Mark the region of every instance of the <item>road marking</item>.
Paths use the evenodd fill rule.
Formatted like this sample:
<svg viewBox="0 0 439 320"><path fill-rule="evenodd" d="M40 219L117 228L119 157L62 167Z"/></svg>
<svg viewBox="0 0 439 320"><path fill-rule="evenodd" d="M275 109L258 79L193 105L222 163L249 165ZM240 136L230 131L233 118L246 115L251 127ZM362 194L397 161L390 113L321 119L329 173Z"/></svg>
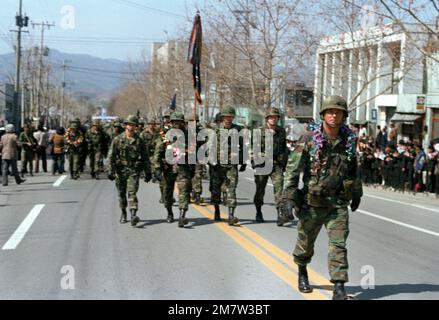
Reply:
<svg viewBox="0 0 439 320"><path fill-rule="evenodd" d="M246 177L246 179L250 181L255 182L255 180L251 178ZM274 185L269 183L267 183L268 186L273 187L274 187Z"/></svg>
<svg viewBox="0 0 439 320"><path fill-rule="evenodd" d="M304 297L305 299L312 300L326 300L329 298L319 290L315 289L311 294L304 294L299 291L294 280L297 279L297 273L295 273L286 267L284 265L254 243L242 235L237 229L243 229L243 226L237 227L231 227L224 223L215 223L215 225L257 259L265 266L275 274L289 286ZM210 219L213 219L213 215L210 210L200 206L192 205L192 207L204 216Z"/></svg>
<svg viewBox="0 0 439 320"><path fill-rule="evenodd" d="M388 218L383 217L367 211L361 210L357 210L357 212L383 220L389 222L402 226L418 231L435 236L439 237L439 233L435 232L425 229L421 228L408 224L395 220Z"/></svg>
<svg viewBox="0 0 439 320"><path fill-rule="evenodd" d="M67 177L67 175L64 175L60 177L53 185L53 187L59 187L62 183Z"/></svg>
<svg viewBox="0 0 439 320"><path fill-rule="evenodd" d="M2 248L2 250L12 250L16 249L16 248L22 240L27 232L29 230L33 223L39 215L42 210L45 206L44 204L40 204L35 206L34 207L22 222L13 234Z"/></svg>
<svg viewBox="0 0 439 320"><path fill-rule="evenodd" d="M414 204L396 200L390 199L385 198L369 194L365 194L365 196L378 199L384 200L390 202L398 203L400 204L412 206L418 208L427 210L439 213L439 210L427 207L420 205Z"/></svg>

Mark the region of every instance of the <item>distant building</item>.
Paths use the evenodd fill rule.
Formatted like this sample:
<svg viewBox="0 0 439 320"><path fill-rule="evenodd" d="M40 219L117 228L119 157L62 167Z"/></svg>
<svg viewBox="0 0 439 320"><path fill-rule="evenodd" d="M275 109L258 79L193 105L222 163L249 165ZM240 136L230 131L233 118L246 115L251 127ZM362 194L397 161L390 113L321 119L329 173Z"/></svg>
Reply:
<svg viewBox="0 0 439 320"><path fill-rule="evenodd" d="M14 106L14 86L11 84L5 83L0 85L0 126L2 127L9 123L15 123L15 118L13 104Z"/></svg>

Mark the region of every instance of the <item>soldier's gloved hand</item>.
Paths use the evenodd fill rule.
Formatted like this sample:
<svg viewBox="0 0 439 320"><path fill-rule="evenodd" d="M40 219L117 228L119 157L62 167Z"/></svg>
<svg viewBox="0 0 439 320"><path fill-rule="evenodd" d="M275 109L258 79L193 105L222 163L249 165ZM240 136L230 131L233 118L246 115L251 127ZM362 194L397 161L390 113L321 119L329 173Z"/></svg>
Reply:
<svg viewBox="0 0 439 320"><path fill-rule="evenodd" d="M112 172L108 172L108 178L110 181L114 181L116 178L114 173Z"/></svg>
<svg viewBox="0 0 439 320"><path fill-rule="evenodd" d="M152 175L150 171L146 172L144 174L144 180L147 184L148 183L152 180Z"/></svg>
<svg viewBox="0 0 439 320"><path fill-rule="evenodd" d="M239 172L245 172L246 170L247 164L243 164L243 166L242 164L239 170Z"/></svg>
<svg viewBox="0 0 439 320"><path fill-rule="evenodd" d="M161 171L160 169L156 169L154 172L154 178L159 181L161 181L162 177L161 176Z"/></svg>
<svg viewBox="0 0 439 320"><path fill-rule="evenodd" d="M354 197L352 200L350 205L352 212L355 212L358 208L361 202L361 198L359 197Z"/></svg>

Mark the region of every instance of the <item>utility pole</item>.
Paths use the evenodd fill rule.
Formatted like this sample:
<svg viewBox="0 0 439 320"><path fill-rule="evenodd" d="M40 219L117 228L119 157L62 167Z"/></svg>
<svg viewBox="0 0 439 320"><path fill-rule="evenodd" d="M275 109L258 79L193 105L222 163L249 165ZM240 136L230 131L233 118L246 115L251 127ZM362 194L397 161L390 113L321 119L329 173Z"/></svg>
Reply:
<svg viewBox="0 0 439 320"><path fill-rule="evenodd" d="M20 88L20 79L21 57L21 38L22 28L28 26L29 17L23 16L22 11L22 0L19 0L19 11L15 18L16 18L16 25L18 28L18 30L12 30L13 32L17 32L17 36L16 59L16 69L14 89L14 122L17 128L23 123L20 120L20 100L19 96Z"/></svg>
<svg viewBox="0 0 439 320"><path fill-rule="evenodd" d="M46 51L44 47L44 36L45 28L50 29L50 27L54 27L55 25L54 23L50 24L48 22L44 22L40 23L31 23L34 29L36 25L41 27L41 40L39 54L39 59L38 80L37 102L37 117L40 118L41 116L41 101L42 83L43 55L44 57Z"/></svg>
<svg viewBox="0 0 439 320"><path fill-rule="evenodd" d="M62 77L63 77L61 89L62 89L61 100L61 113L60 126L62 127L64 126L65 108L65 97L66 77L66 69L68 69L68 67L67 63L72 61L64 60L62 66L61 65L62 71Z"/></svg>

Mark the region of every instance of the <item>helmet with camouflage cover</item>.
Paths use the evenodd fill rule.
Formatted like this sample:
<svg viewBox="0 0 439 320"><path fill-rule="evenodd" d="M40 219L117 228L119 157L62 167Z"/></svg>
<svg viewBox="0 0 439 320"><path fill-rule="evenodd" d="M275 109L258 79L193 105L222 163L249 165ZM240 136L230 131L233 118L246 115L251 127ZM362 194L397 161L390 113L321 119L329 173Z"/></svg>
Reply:
<svg viewBox="0 0 439 320"><path fill-rule="evenodd" d="M150 116L152 117L148 117L147 125L148 124L158 124L160 123L159 119L155 116Z"/></svg>
<svg viewBox="0 0 439 320"><path fill-rule="evenodd" d="M115 127L122 127L122 121L121 121L118 119L117 119L113 121L112 126Z"/></svg>
<svg viewBox="0 0 439 320"><path fill-rule="evenodd" d="M270 116L274 116L279 117L281 116L280 110L279 109L274 107L271 107L267 109L265 113L265 118L266 118Z"/></svg>
<svg viewBox="0 0 439 320"><path fill-rule="evenodd" d="M167 109L163 114L163 117L171 117L172 115L175 111L171 109Z"/></svg>
<svg viewBox="0 0 439 320"><path fill-rule="evenodd" d="M138 119L138 123L140 126L144 126L147 122L145 118L142 117Z"/></svg>
<svg viewBox="0 0 439 320"><path fill-rule="evenodd" d="M79 128L79 124L76 120L76 119L72 121L71 121L69 125L69 128L73 129L77 129Z"/></svg>
<svg viewBox="0 0 439 320"><path fill-rule="evenodd" d="M101 123L99 119L96 119L92 121L92 126L99 126L97 127L101 126Z"/></svg>
<svg viewBox="0 0 439 320"><path fill-rule="evenodd" d="M346 99L340 96L330 96L324 99L320 112L320 115L323 115L325 111L331 109L335 109L342 110L347 118L348 116L348 109Z"/></svg>
<svg viewBox="0 0 439 320"><path fill-rule="evenodd" d="M170 121L172 122L173 121L183 121L183 122L185 121L184 114L180 112L176 112L172 113Z"/></svg>
<svg viewBox="0 0 439 320"><path fill-rule="evenodd" d="M231 116L235 117L236 115L235 107L234 109L232 106L228 106L226 107L222 110L221 115L222 117L227 116Z"/></svg>
<svg viewBox="0 0 439 320"><path fill-rule="evenodd" d="M221 122L222 120L222 114L221 113L217 113L215 116L215 122Z"/></svg>
<svg viewBox="0 0 439 320"><path fill-rule="evenodd" d="M139 120L137 116L133 115L129 115L125 121L124 120L124 124L132 124L137 125L139 124Z"/></svg>

